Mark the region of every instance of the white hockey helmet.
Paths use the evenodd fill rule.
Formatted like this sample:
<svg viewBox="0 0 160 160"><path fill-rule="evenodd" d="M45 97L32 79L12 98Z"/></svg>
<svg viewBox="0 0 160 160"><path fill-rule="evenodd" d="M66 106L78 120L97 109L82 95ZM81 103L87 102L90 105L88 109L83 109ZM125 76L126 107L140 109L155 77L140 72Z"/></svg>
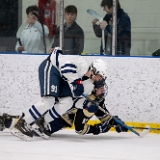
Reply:
<svg viewBox="0 0 160 160"><path fill-rule="evenodd" d="M109 67L108 66L107 62L102 59L96 59L91 63L90 68L95 75L98 74L102 75L102 76L105 80L107 77L107 72Z"/></svg>

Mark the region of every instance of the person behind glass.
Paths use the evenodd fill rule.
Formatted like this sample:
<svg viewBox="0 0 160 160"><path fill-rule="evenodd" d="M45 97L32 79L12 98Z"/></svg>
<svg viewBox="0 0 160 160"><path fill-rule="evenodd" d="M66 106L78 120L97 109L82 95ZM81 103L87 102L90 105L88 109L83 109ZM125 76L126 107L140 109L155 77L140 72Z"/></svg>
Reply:
<svg viewBox="0 0 160 160"><path fill-rule="evenodd" d="M78 55L82 53L84 48L84 33L82 28L76 23L77 13L77 9L74 5L70 5L66 7L65 6L65 11L64 18L65 16L64 31L64 45L63 50L64 54L77 55L78 53ZM59 26L56 30L54 39L54 43L49 51L50 54L54 49L55 47L59 46L59 34L60 28Z"/></svg>
<svg viewBox="0 0 160 160"><path fill-rule="evenodd" d="M131 43L131 23L130 18L127 13L125 13L123 9L121 7L119 1L117 1L117 51L116 55L124 56L128 56L130 55ZM105 45L106 43L105 50L105 54L110 55L112 54L112 23L113 5L113 0L102 0L101 5L102 8L103 6L103 10L107 12L107 13L103 19L103 21L98 23L100 24L99 25L95 24L98 22L98 19L95 19L92 21L93 27L94 32L97 37L102 37L102 30L106 31L105 32ZM101 42L100 53L101 54L103 54L102 44Z"/></svg>
<svg viewBox="0 0 160 160"><path fill-rule="evenodd" d="M34 15L36 14L38 15L39 10L37 6L35 5L31 5L33 6L29 6L26 10L27 17L26 22L28 24L24 29L21 34L20 38L21 42L21 46L19 42L20 41L17 41L15 49L17 52L38 53L44 53L44 45L43 38L44 38L42 25L38 22L38 20L36 16ZM43 25L44 27L44 32L45 36L48 36L49 31L47 26L45 25Z"/></svg>

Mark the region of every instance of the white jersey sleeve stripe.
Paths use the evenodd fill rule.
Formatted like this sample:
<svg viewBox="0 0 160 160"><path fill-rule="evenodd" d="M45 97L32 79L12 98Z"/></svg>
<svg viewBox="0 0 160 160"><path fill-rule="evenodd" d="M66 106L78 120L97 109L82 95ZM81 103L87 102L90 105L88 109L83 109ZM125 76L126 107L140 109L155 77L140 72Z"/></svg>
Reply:
<svg viewBox="0 0 160 160"><path fill-rule="evenodd" d="M62 74L69 73L77 73L76 69L77 71L77 66L73 64L69 63L66 64L61 67L61 72Z"/></svg>
<svg viewBox="0 0 160 160"><path fill-rule="evenodd" d="M61 70L62 75L63 74L68 73L76 73L76 70L68 69L64 69L66 70Z"/></svg>
<svg viewBox="0 0 160 160"><path fill-rule="evenodd" d="M48 85L47 88L47 92L48 96L50 93L50 74L52 66L51 62L48 70L48 71L47 75L48 73L47 77L48 75L47 80L48 80L47 85Z"/></svg>
<svg viewBox="0 0 160 160"><path fill-rule="evenodd" d="M48 60L44 69L44 95L47 93L45 92L46 90L46 74L49 63L49 62Z"/></svg>
<svg viewBox="0 0 160 160"><path fill-rule="evenodd" d="M63 68L70 67L71 68L75 68L76 70L77 66L76 65L69 63L64 64L62 67L61 65L61 70Z"/></svg>

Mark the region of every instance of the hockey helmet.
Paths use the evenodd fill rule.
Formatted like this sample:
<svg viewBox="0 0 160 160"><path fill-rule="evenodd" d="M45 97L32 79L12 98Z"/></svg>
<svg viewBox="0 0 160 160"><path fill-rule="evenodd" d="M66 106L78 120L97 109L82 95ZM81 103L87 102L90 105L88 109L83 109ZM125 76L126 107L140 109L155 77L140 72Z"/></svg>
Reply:
<svg viewBox="0 0 160 160"><path fill-rule="evenodd" d="M94 87L95 91L101 87L104 87L104 91L102 95L100 96L104 98L105 98L108 93L108 87L106 83L104 78L102 78L102 80L97 81L93 83L94 85Z"/></svg>
<svg viewBox="0 0 160 160"><path fill-rule="evenodd" d="M92 84L94 84L94 88L97 89L101 87L106 85L105 80L103 77L102 80L96 81Z"/></svg>
<svg viewBox="0 0 160 160"><path fill-rule="evenodd" d="M105 80L107 76L108 66L107 61L106 63L103 59L96 59L91 63L90 68L95 75L99 74L102 75L102 76Z"/></svg>

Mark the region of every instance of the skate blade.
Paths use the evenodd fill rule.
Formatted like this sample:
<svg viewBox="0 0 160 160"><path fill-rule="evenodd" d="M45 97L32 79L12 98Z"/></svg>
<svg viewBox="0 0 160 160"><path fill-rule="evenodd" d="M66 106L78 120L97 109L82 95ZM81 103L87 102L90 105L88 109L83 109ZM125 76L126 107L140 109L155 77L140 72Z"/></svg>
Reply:
<svg viewBox="0 0 160 160"><path fill-rule="evenodd" d="M32 137L30 137L22 133L18 130L15 128L14 127L11 131L11 133L14 137L15 136L20 139L24 141L29 142L31 141Z"/></svg>
<svg viewBox="0 0 160 160"><path fill-rule="evenodd" d="M40 128L35 124L32 125L32 130L37 133L40 137L46 140L50 139L49 138L49 136L40 131Z"/></svg>

